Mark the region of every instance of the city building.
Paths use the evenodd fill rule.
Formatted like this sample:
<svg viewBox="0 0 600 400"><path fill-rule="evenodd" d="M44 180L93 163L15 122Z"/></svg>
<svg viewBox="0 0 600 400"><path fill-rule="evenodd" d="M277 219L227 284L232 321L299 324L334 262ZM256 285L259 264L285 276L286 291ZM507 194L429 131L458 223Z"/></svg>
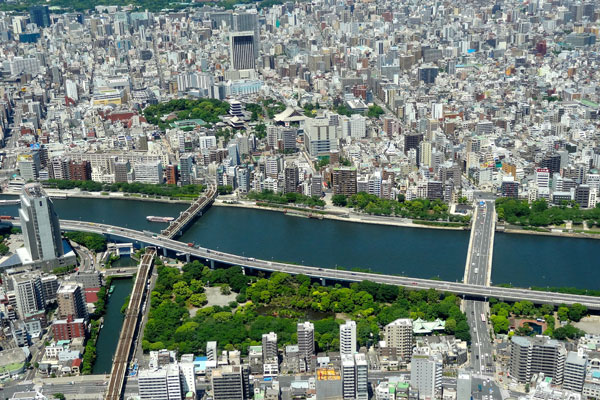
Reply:
<svg viewBox="0 0 600 400"><path fill-rule="evenodd" d="M354 355L357 351L356 325L356 321L349 320L340 326L340 355Z"/></svg>
<svg viewBox="0 0 600 400"><path fill-rule="evenodd" d="M418 399L430 399L437 398L441 395L443 364L440 358L433 356L413 356L411 363L411 389L418 392Z"/></svg>
<svg viewBox="0 0 600 400"><path fill-rule="evenodd" d="M57 314L58 318L63 319L70 317L77 319L81 318L83 319L87 319L88 315L84 294L80 286L71 284L62 284L57 292L56 297L58 304L58 310Z"/></svg>
<svg viewBox="0 0 600 400"><path fill-rule="evenodd" d="M407 319L397 319L384 327L384 335L387 347L393 348L397 349L398 356L402 357L403 359L410 360L413 348L413 325L411 319L405 318Z"/></svg>
<svg viewBox="0 0 600 400"><path fill-rule="evenodd" d="M544 373L545 376L552 378L554 383L559 384L563 383L564 368L566 353L565 347L563 343L544 336L529 337L513 336L511 341L509 371L511 376L519 382L525 383L530 381L533 374Z"/></svg>
<svg viewBox="0 0 600 400"><path fill-rule="evenodd" d="M153 370L140 370L138 376L139 395L141 400L172 400L174 399L181 400L182 396L180 376L179 368L177 364L169 364L161 368Z"/></svg>

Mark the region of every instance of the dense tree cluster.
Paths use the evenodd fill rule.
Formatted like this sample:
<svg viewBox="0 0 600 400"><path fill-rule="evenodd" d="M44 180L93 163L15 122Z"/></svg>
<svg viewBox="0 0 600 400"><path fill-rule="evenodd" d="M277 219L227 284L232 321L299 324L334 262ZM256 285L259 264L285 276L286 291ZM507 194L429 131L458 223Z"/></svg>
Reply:
<svg viewBox="0 0 600 400"><path fill-rule="evenodd" d="M280 204L299 204L314 207L316 206L321 207L325 206L325 202L317 196L308 196L295 192L290 192L285 194L279 193L275 193L269 190L265 190L261 192L250 192L247 196L249 199L271 203Z"/></svg>
<svg viewBox="0 0 600 400"><path fill-rule="evenodd" d="M163 184L152 184L136 182L128 183L124 182L112 183L104 183L92 181L62 180L52 179L44 182L44 186L64 190L78 188L84 191L97 192L119 192L137 194L141 194L153 196L161 196L175 198L196 198L204 189L203 185L193 184L180 186Z"/></svg>
<svg viewBox="0 0 600 400"><path fill-rule="evenodd" d="M558 225L562 224L566 221L572 221L576 224L581 224L585 219L590 227L593 225L600 227L600 202L595 208L586 210L580 209L578 204L573 202L565 202L559 206L549 206L545 199L535 201L530 205L527 200L521 200L506 198L500 198L496 200L496 208L499 219L511 224L516 224L526 226L539 226Z"/></svg>
<svg viewBox="0 0 600 400"><path fill-rule="evenodd" d="M295 344L297 340L296 333L296 323L315 314L315 339L319 350L337 350L339 346L339 325L344 322L335 318L336 313L341 313L357 321L357 336L360 346L378 339L381 327L396 319L407 317L432 320L436 318L446 319L446 331L464 340L470 340L469 328L465 316L460 310L458 297L432 290L426 291L407 290L393 286L364 282L352 284L349 288L338 285L323 287L304 275L293 276L283 273L274 273L268 278L257 279L243 275L239 267L212 270L195 261L185 265L181 271L175 268L159 266L156 286L151 295L151 308L144 335L143 347L146 351L164 348L175 349L181 352L204 353L207 341L217 341L223 349L237 349L245 353L250 345L259 345L263 333L273 331L278 334L280 345ZM203 285L219 286L225 285L238 294L237 301L225 307L211 306L200 308L206 304ZM190 311L192 307L197 308L192 318Z"/></svg>
<svg viewBox="0 0 600 400"><path fill-rule="evenodd" d="M546 304L536 307L531 301L523 301L510 304L505 302L500 302L494 298L490 298L491 313L490 320L493 326L493 329L496 334L509 332L509 319L511 316L524 318L539 318L544 320L547 325L547 329L542 333L557 339L572 338L581 336L583 332L569 324L555 329L556 322L554 315L555 309L552 305ZM558 307L557 314L559 320L565 322L577 322L587 314L587 308L580 304L576 303L569 307L565 305ZM535 333L528 323L514 331L518 335L532 335Z"/></svg>
<svg viewBox="0 0 600 400"><path fill-rule="evenodd" d="M67 232L63 235L68 239L93 251L98 252L105 251L107 247L106 248L107 241L104 235L93 233L87 232L73 231L71 232Z"/></svg>
<svg viewBox="0 0 600 400"><path fill-rule="evenodd" d="M144 116L149 123L157 125L162 129L168 128L168 123L162 120L164 116L173 113L176 115L176 120L195 119L202 119L205 123L213 124L220 121L219 117L228 113L230 107L229 103L220 101L216 99L201 99L197 100L183 99L175 99L167 102L154 105L150 105L145 108L143 112Z"/></svg>
<svg viewBox="0 0 600 400"><path fill-rule="evenodd" d="M466 217L451 215L448 212L448 206L440 200L418 199L410 201L406 201L402 197L398 201L387 199L378 198L378 196L362 192L356 194L348 197L341 195L334 195L332 199L333 205L350 207L370 214L383 215L395 215L399 217L433 221L440 220L449 220L453 222L468 222L470 218Z"/></svg>

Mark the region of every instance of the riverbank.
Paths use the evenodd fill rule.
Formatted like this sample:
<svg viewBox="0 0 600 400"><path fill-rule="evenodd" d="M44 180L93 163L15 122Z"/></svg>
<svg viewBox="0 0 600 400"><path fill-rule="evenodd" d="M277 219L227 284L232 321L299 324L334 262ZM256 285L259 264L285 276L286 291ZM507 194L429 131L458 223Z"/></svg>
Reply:
<svg viewBox="0 0 600 400"><path fill-rule="evenodd" d="M92 199L127 200L175 204L191 204L194 200L180 199L173 199L166 197L156 197L134 193L112 192L106 192L106 195L101 192L83 192L76 190L67 190L45 189L46 193L52 198L62 199L75 198ZM6 191L1 194L12 196L19 196L21 192L15 191Z"/></svg>
<svg viewBox="0 0 600 400"><path fill-rule="evenodd" d="M305 210L297 208L291 209L258 205L253 202L243 202L239 201L235 203L217 199L213 205L218 206L241 208L260 210L273 211L287 214L296 217L304 217L318 219L325 219L349 222L402 227L435 229L446 230L460 230L458 231L468 230L468 227L440 226L420 224L411 220L392 217L383 217L368 215L362 215L354 213L350 211L343 216L330 213L326 211L320 211L317 213L308 209Z"/></svg>
<svg viewBox="0 0 600 400"><path fill-rule="evenodd" d="M600 239L600 234L587 233L583 232L577 232L551 231L545 232L533 230L529 230L513 228L507 228L501 232L507 233L527 235L550 236L557 237L561 237L581 239Z"/></svg>

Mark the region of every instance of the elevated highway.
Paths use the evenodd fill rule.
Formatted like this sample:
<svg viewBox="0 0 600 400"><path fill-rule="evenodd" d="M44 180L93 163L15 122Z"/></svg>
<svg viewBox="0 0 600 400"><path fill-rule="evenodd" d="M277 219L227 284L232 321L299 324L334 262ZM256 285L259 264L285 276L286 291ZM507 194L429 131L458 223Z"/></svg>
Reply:
<svg viewBox="0 0 600 400"><path fill-rule="evenodd" d="M65 230L75 230L93 232L131 241L141 246L154 246L158 249L163 249L163 255L168 251L204 260L212 264L216 262L264 271L278 271L293 274L303 274L314 278L329 279L337 281L358 282L365 280L417 289L434 289L453 293L470 298L485 300L494 297L502 301L519 301L528 300L538 304L550 304L554 305L580 303L592 310L600 310L600 297L537 291L528 289L495 287L479 284L432 280L371 273L338 270L262 260L201 248L190 247L184 243L157 235L149 236L142 232L126 228L96 223L68 220L61 220L61 228Z"/></svg>

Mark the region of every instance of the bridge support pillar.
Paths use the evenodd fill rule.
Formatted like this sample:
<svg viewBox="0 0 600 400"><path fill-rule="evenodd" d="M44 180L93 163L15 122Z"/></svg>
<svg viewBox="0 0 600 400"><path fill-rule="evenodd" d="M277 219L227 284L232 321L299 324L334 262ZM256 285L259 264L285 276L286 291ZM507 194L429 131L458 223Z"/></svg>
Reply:
<svg viewBox="0 0 600 400"><path fill-rule="evenodd" d="M244 275L246 275L246 268L245 267L241 267L242 273Z"/></svg>
<svg viewBox="0 0 600 400"><path fill-rule="evenodd" d="M322 286L326 286L326 279L324 278L320 278L321 284Z"/></svg>
<svg viewBox="0 0 600 400"><path fill-rule="evenodd" d="M166 257L167 257L167 248L165 247L163 247L163 256Z"/></svg>
<svg viewBox="0 0 600 400"><path fill-rule="evenodd" d="M189 263L190 261L190 253L187 253L185 254L186 258L186 262Z"/></svg>
<svg viewBox="0 0 600 400"><path fill-rule="evenodd" d="M210 260L210 269L213 270L215 269L215 264L214 260Z"/></svg>

